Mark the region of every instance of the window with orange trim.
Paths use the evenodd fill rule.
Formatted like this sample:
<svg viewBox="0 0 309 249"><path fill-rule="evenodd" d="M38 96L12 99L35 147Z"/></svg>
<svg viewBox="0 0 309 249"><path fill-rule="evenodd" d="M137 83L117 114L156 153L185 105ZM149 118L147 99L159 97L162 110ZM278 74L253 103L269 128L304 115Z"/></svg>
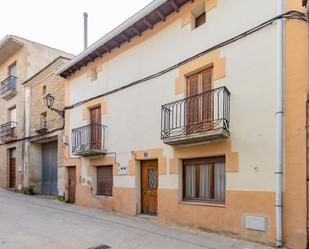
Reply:
<svg viewBox="0 0 309 249"><path fill-rule="evenodd" d="M191 159L183 160L183 200L188 201L200 201L221 203L225 203L225 190L226 186L225 179L225 159L224 155L219 157L211 157L195 159Z"/></svg>

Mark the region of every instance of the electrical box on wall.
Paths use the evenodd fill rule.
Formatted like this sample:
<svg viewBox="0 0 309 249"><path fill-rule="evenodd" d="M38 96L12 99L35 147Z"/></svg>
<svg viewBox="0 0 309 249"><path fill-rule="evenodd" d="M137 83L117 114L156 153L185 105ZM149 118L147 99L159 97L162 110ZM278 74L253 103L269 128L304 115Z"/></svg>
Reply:
<svg viewBox="0 0 309 249"><path fill-rule="evenodd" d="M62 138L63 142L63 144L67 144L66 145L69 143L69 139L67 135L66 137L65 134Z"/></svg>
<svg viewBox="0 0 309 249"><path fill-rule="evenodd" d="M22 172L23 170L23 169L22 165L18 165L17 170L18 172Z"/></svg>
<svg viewBox="0 0 309 249"><path fill-rule="evenodd" d="M118 163L118 174L121 175L127 175L128 173L128 166L127 165Z"/></svg>
<svg viewBox="0 0 309 249"><path fill-rule="evenodd" d="M116 157L118 169L118 174L121 175L127 175L128 173L128 161L130 160L130 156L132 156L128 153L118 153Z"/></svg>
<svg viewBox="0 0 309 249"><path fill-rule="evenodd" d="M249 215L245 217L245 225L246 229L252 230L261 231L265 232L267 227L267 219L266 217L256 216L251 216Z"/></svg>

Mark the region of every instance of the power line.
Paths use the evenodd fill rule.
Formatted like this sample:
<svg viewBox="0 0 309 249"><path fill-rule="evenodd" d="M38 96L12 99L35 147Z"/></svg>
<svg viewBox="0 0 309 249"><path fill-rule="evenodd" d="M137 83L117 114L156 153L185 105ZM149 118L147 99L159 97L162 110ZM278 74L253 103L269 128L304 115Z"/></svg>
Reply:
<svg viewBox="0 0 309 249"><path fill-rule="evenodd" d="M301 12L293 10L277 16L256 26L255 27L236 36L201 52L178 63L161 71L156 73L123 86L110 91L82 101L76 103L63 109L72 109L76 107L84 104L92 100L112 94L125 89L150 80L156 78L173 70L191 61L196 59L217 49L225 46L235 42L266 27L272 25L276 20L284 18L285 19L295 19L299 20L306 21L305 14Z"/></svg>
<svg viewBox="0 0 309 249"><path fill-rule="evenodd" d="M73 109L88 102L98 98L104 97L142 83L161 76L183 65L215 50L224 47L250 35L266 27L272 25L276 21L280 19L292 19L296 20L307 21L305 14L296 10L292 10L268 20L246 31L227 40L216 45L201 52L178 63L156 73L135 81L118 88L96 96L91 98L89 98L66 107L63 110L65 116L65 111L68 110ZM35 135L12 140L1 144L0 145L3 145L16 142L21 141L37 138L43 136L39 134ZM47 132L44 135L50 134L64 129L64 120L62 127L57 128Z"/></svg>

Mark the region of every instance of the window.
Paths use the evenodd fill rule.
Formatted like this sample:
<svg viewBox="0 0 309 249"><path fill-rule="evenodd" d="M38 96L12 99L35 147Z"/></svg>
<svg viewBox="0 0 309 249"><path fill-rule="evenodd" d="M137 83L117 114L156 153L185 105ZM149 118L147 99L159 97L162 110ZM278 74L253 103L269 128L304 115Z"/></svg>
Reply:
<svg viewBox="0 0 309 249"><path fill-rule="evenodd" d="M197 28L206 22L206 14L205 12L195 18L195 28Z"/></svg>
<svg viewBox="0 0 309 249"><path fill-rule="evenodd" d="M91 81L93 81L97 80L97 70L98 69L95 68L91 69L90 74Z"/></svg>
<svg viewBox="0 0 309 249"><path fill-rule="evenodd" d="M44 96L46 93L46 86L45 84L42 88L42 95Z"/></svg>
<svg viewBox="0 0 309 249"><path fill-rule="evenodd" d="M183 160L183 199L191 201L206 201L217 202L221 203L225 201L225 157L216 157L195 159Z"/></svg>
<svg viewBox="0 0 309 249"><path fill-rule="evenodd" d="M97 167L97 195L108 196L112 196L113 180L113 170L112 166L99 166L101 167Z"/></svg>

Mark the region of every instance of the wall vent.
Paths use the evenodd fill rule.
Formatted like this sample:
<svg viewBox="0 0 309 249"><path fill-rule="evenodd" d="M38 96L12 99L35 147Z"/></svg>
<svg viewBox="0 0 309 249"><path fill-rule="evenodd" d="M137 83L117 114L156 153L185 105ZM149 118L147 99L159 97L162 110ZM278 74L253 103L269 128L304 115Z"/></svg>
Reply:
<svg viewBox="0 0 309 249"><path fill-rule="evenodd" d="M111 247L107 245L101 244L103 245L99 245L94 247L88 248L91 249L110 249Z"/></svg>
<svg viewBox="0 0 309 249"><path fill-rule="evenodd" d="M247 215L249 216L245 216L245 228L251 230L261 231L265 232L267 228L267 219L266 217L258 216L253 216Z"/></svg>

